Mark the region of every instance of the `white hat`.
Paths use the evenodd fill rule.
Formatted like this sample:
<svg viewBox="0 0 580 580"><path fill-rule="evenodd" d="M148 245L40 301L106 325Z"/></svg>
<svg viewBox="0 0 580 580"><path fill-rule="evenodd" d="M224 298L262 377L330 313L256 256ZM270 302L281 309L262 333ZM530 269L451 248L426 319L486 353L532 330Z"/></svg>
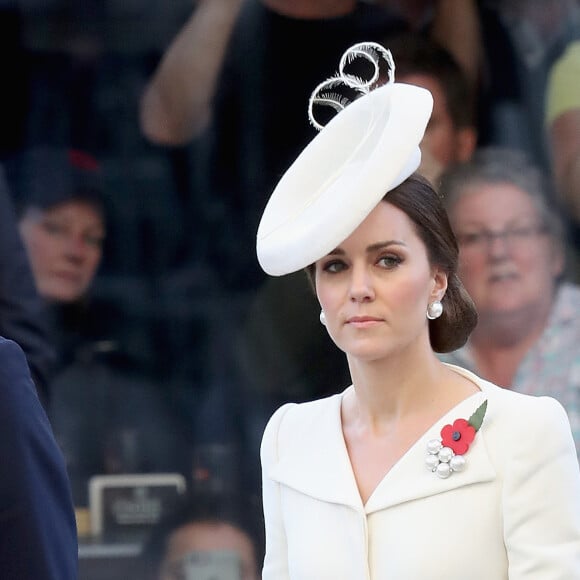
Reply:
<svg viewBox="0 0 580 580"><path fill-rule="evenodd" d="M320 94L321 89L335 86L339 81L366 94L347 106L337 101L333 106L341 110L304 149L280 180L266 205L257 233L257 256L262 269L270 275L279 276L305 268L333 250L353 232L387 193L408 178L419 167L421 156L419 146L432 110L432 96L425 88L394 82L392 61L389 51L371 42L351 47L341 59L340 76L327 80L316 88L310 103L309 110L313 124L312 104L318 101L328 104L328 94ZM367 58L378 52L391 66L389 83L368 92L368 88L378 78L378 64L375 60L375 74L371 80L364 82L343 72L344 65L352 60L353 50L355 55Z"/></svg>

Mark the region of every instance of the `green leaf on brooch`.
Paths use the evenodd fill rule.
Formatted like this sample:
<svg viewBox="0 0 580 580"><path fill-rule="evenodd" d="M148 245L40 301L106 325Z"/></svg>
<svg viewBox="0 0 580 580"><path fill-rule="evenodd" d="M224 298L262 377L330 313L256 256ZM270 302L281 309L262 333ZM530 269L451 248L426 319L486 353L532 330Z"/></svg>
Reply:
<svg viewBox="0 0 580 580"><path fill-rule="evenodd" d="M469 423L477 432L481 426L486 412L487 406L487 400L485 400L477 409L471 416L468 421L468 425Z"/></svg>

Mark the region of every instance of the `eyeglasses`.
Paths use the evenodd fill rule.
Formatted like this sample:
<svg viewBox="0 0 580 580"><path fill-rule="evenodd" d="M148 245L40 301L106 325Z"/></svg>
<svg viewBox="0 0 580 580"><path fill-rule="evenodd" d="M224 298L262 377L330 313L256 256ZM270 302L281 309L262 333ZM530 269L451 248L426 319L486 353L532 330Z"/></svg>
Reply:
<svg viewBox="0 0 580 580"><path fill-rule="evenodd" d="M531 225L527 226L516 227L496 232L486 230L482 230L478 232L460 233L456 234L456 236L459 246L465 249L482 251L483 250L488 250L496 239L500 240L511 248L518 248L523 247L534 238L547 232L545 225Z"/></svg>

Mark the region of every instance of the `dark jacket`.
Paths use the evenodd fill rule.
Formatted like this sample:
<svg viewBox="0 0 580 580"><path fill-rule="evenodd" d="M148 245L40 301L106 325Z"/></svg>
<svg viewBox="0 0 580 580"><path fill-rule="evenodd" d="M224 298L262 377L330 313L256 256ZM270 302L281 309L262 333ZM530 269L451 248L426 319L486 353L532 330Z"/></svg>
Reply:
<svg viewBox="0 0 580 580"><path fill-rule="evenodd" d="M77 578L78 554L75 518L70 489L63 459L55 441L47 417L39 400L22 350L15 342L0 337L0 464L2 468L0 479L0 577L4 580L72 580Z"/></svg>

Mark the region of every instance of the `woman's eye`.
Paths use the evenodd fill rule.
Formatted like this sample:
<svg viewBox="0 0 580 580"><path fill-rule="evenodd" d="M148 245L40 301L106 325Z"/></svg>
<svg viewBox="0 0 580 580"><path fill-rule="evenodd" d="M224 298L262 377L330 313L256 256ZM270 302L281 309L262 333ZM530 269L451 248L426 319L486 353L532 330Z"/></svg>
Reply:
<svg viewBox="0 0 580 580"><path fill-rule="evenodd" d="M43 222L43 226L46 232L56 235L64 234L66 231L66 227L61 224L48 221Z"/></svg>
<svg viewBox="0 0 580 580"><path fill-rule="evenodd" d="M394 268L399 265L403 261L400 257L393 255L386 255L388 256L383 256L377 261L381 266L389 269Z"/></svg>
<svg viewBox="0 0 580 580"><path fill-rule="evenodd" d="M88 235L84 237L87 244L99 249L101 249L103 245L104 240L103 236L92 235Z"/></svg>
<svg viewBox="0 0 580 580"><path fill-rule="evenodd" d="M342 261L338 260L334 260L328 262L324 264L323 269L323 271L331 273L337 273L345 269L346 265Z"/></svg>

